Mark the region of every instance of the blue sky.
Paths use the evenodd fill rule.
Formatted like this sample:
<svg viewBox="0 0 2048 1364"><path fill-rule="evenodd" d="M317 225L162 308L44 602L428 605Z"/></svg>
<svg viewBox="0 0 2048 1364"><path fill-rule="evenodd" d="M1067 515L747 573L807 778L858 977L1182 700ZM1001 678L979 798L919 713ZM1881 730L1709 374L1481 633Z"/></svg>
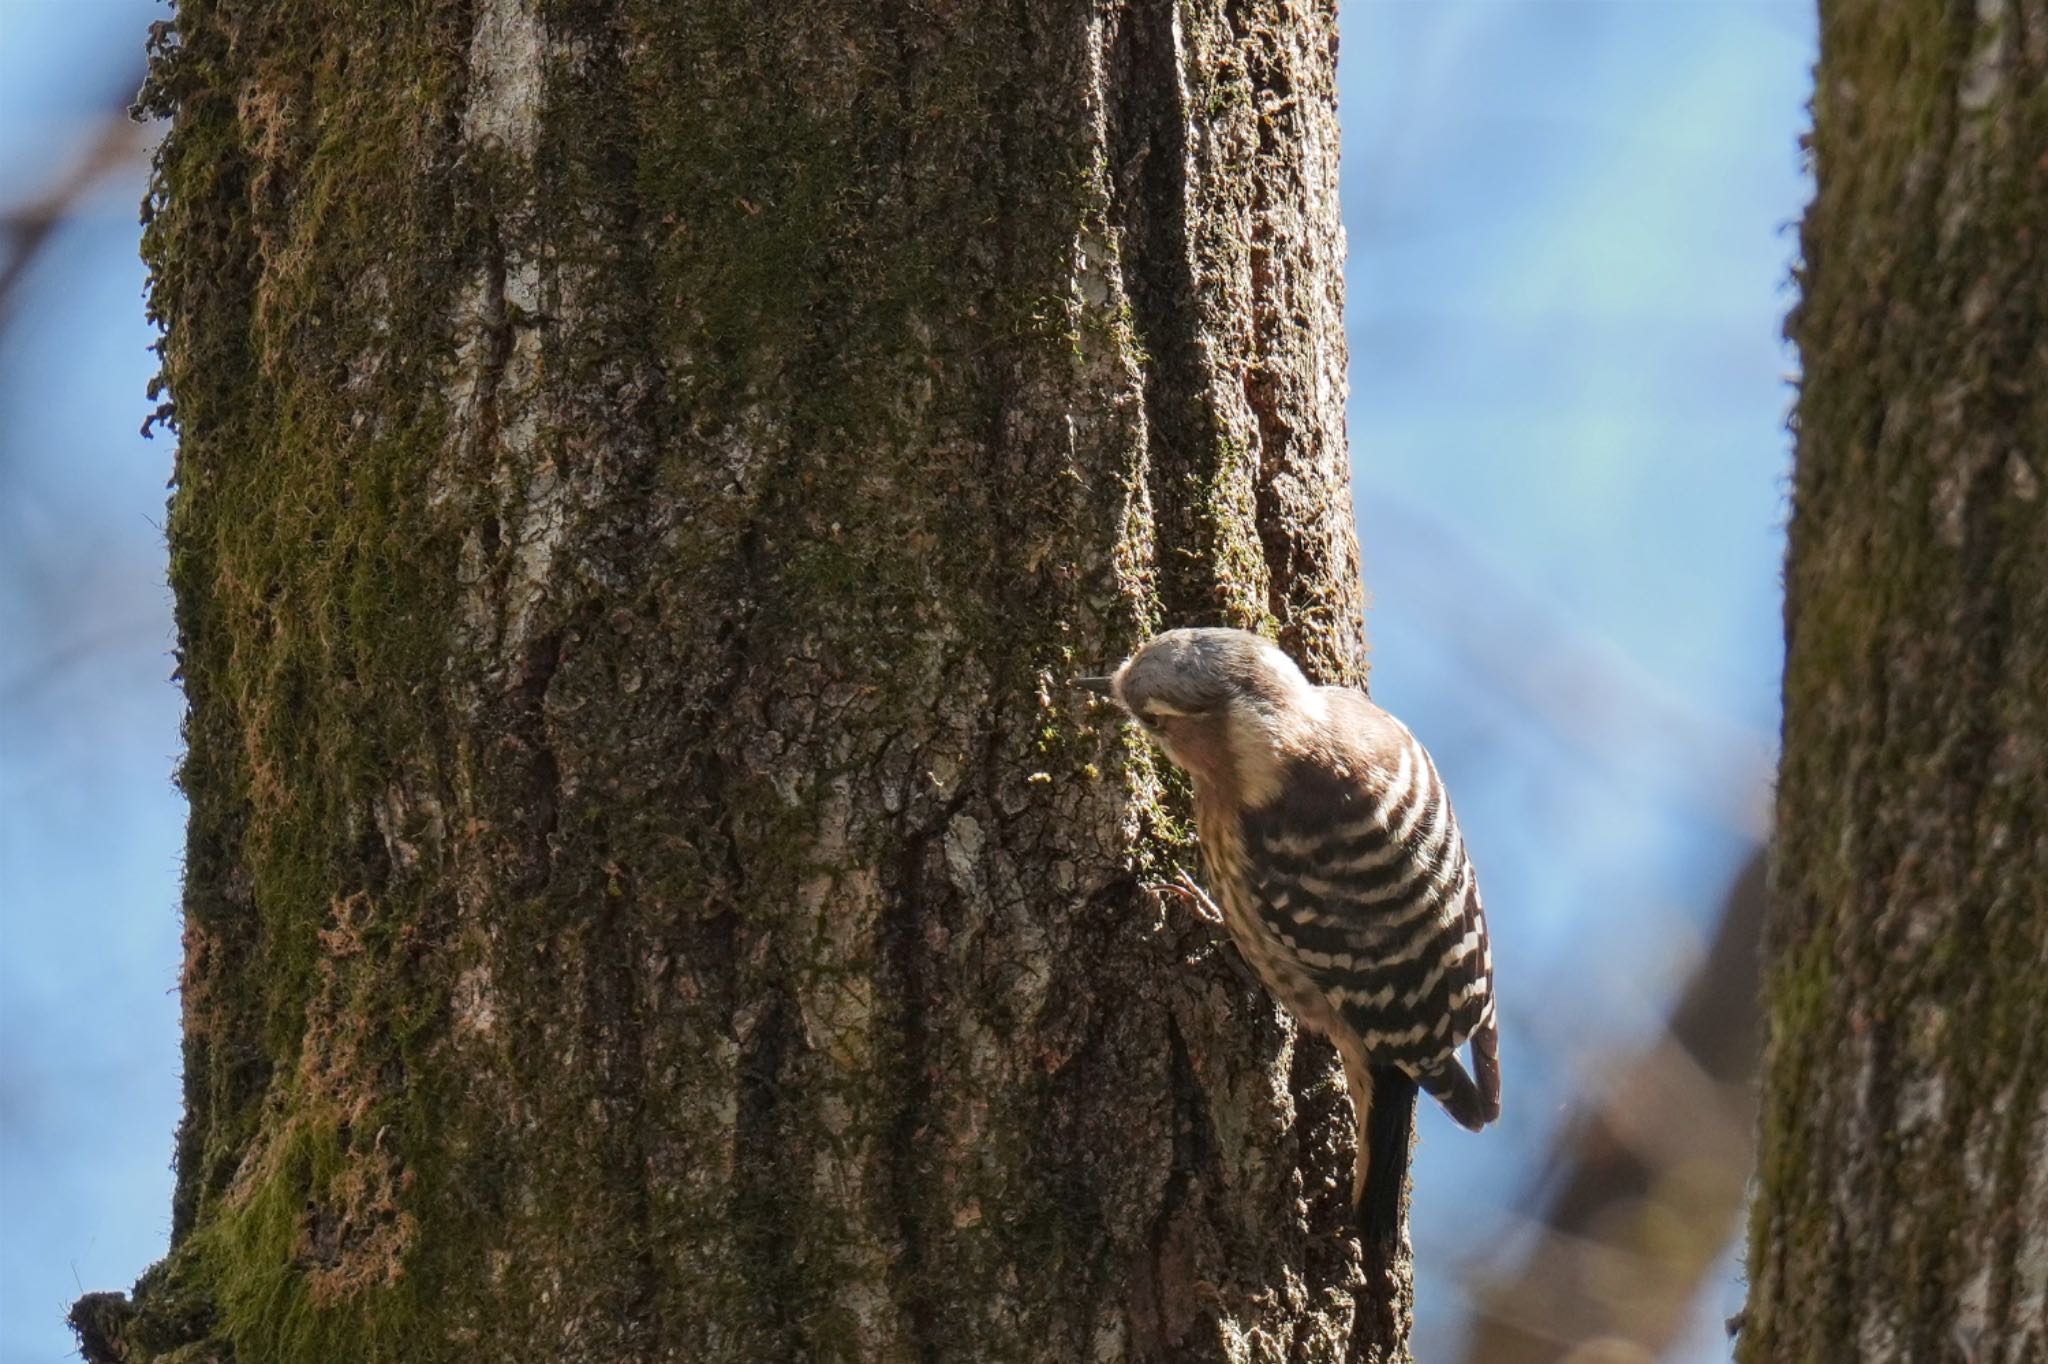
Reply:
<svg viewBox="0 0 2048 1364"><path fill-rule="evenodd" d="M139 166L100 184L19 284L0 343L0 686L0 1161L0 1362L22 1364L72 1355L63 1313L78 1289L125 1285L162 1250L169 1230L170 1156L179 1100L177 887L184 807L170 783L182 701L169 681L171 636L160 532L169 447L138 437L153 362L139 304L144 273L135 253ZM132 87L141 28L156 14L148 3L0 4L0 212L38 193L99 129L93 118Z"/></svg>
<svg viewBox="0 0 2048 1364"><path fill-rule="evenodd" d="M1343 12L1342 82L1355 493L1373 611L1374 693L1430 743L1451 784L1485 883L1501 977L1511 1097L1501 1137L1466 1138L1438 1114L1425 1114L1417 1166L1417 1242L1426 1263L1482 1266L1515 1228L1528 1176L1572 1083L1654 1029L1764 821L1777 732L1789 352L1779 337L1799 214L1809 191L1799 148L1816 37L1811 6L1786 0L1426 0L1353 2ZM1439 1273L1421 1275L1417 1357L1450 1359L1458 1290ZM1740 1302L1732 1270L1704 1304L1686 1358L1727 1358L1718 1322Z"/></svg>
<svg viewBox="0 0 2048 1364"><path fill-rule="evenodd" d="M1788 354L1778 338L1796 217L1807 193L1798 150L1815 35L1811 5L1792 0L1349 0L1343 16L1344 211L1350 240L1351 434L1372 616L1375 693L1428 740L1446 772L1485 877L1506 1001L1510 1102L1503 1128L1475 1139L1428 1114L1417 1169L1418 1242L1425 1262L1417 1353L1448 1358L1461 1314L1456 1278L1512 1230L1523 1185L1578 1076L1652 1028L1761 824L1776 730ZM168 777L179 748L160 528L170 448L137 437L152 367L134 242L140 171L133 165L103 183L24 280L0 345L0 716L0 1364L61 1359L71 1351L61 1312L81 1288L124 1287L162 1251L168 1229L171 1136L177 1119L177 881L184 811ZM163 12L144 0L0 0L0 212L35 194L86 136L82 122L131 89L144 26ZM1689 1358L1726 1358L1708 1323L1738 1299L1732 1277L1707 1304Z"/></svg>

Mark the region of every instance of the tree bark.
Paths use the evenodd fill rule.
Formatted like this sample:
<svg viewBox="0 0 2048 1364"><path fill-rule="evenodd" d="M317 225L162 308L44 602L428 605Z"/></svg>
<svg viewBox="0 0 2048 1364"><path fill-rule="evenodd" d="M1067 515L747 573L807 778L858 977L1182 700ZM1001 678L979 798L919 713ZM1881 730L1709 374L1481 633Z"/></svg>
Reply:
<svg viewBox="0 0 2048 1364"><path fill-rule="evenodd" d="M1363 679L1364 651L1346 460L1332 2L944 4L434 0L399 7L184 0L159 38L146 106L170 117L146 227L178 462L169 528L187 717L186 1087L171 1254L127 1297L94 1294L74 1311L89 1359L1285 1360L1405 1358L1407 1269L1366 1285L1345 1220L1350 1115L1330 1060L1227 967L1214 932L1162 888L1193 855L1180 792L1143 747L1065 688L1163 623L1228 622L1270 629L1324 679Z"/></svg>
<svg viewBox="0 0 2048 1364"><path fill-rule="evenodd" d="M1790 327L1804 361L1787 588L1788 665L1774 888L1766 936L1768 1037L1743 1360L1959 1360L2004 1364L2048 1358L2048 732L2048 369L2048 2L1824 2L1813 141L1818 192L1803 229L1802 300Z"/></svg>

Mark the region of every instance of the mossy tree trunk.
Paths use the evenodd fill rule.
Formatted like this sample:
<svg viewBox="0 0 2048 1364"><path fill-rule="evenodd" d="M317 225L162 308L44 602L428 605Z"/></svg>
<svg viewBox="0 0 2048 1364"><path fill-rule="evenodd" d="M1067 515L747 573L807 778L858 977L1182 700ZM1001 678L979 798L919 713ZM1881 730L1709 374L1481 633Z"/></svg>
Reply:
<svg viewBox="0 0 2048 1364"><path fill-rule="evenodd" d="M1162 887L1192 855L1178 797L1145 750L1064 688L1166 622L1269 627L1326 678L1364 669L1345 447L1332 3L1017 0L1017 4L431 0L398 7L183 0L160 41L146 103L170 117L146 237L180 455L169 527L187 696L186 1088L171 1255L128 1298L95 1294L75 1312L90 1358L757 1360L1384 1359L1404 1355L1406 1273L1366 1286L1344 1222L1349 1110L1329 1063L1227 967L1211 930Z"/></svg>
<svg viewBox="0 0 2048 1364"><path fill-rule="evenodd" d="M1814 134L1818 194L1804 226L1803 298L1791 328L1804 358L1788 580L1784 753L1767 954L1768 1047L1743 1360L1908 1360L2011 1364L2048 1359L2048 491L2048 0L1960 3L1832 0L1823 4Z"/></svg>

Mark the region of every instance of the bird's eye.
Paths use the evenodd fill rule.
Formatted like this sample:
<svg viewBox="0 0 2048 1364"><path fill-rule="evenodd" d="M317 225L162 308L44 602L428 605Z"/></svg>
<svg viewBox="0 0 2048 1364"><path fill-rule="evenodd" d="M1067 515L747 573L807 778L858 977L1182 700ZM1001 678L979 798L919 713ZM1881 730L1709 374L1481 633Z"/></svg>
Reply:
<svg viewBox="0 0 2048 1364"><path fill-rule="evenodd" d="M1137 717L1140 723L1149 730L1156 732L1161 728L1164 722L1163 717L1155 712L1145 711L1139 713Z"/></svg>

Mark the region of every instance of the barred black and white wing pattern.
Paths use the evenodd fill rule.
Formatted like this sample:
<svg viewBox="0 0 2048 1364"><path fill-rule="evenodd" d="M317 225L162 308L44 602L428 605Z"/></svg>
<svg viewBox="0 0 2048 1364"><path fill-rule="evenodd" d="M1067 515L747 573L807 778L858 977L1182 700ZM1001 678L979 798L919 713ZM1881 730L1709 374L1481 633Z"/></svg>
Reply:
<svg viewBox="0 0 2048 1364"><path fill-rule="evenodd" d="M1349 752L1340 762L1294 758L1270 803L1242 814L1244 880L1267 947L1324 996L1330 1020L1341 1024L1370 1067L1394 1067L1440 1101L1455 1120L1475 1130L1498 1116L1500 1103L1492 961L1480 891L1446 792L1427 752L1399 722L1356 693L1343 695ZM1456 1051L1471 1039L1476 1082L1459 1061Z"/></svg>

